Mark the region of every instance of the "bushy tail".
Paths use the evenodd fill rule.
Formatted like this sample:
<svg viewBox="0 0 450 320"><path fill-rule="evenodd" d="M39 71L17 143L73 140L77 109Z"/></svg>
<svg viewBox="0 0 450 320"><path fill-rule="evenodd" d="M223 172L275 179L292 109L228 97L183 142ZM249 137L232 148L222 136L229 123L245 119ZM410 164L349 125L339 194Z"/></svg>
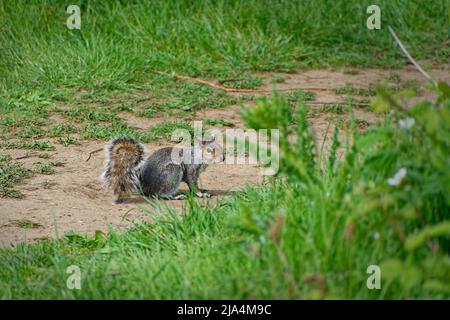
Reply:
<svg viewBox="0 0 450 320"><path fill-rule="evenodd" d="M104 171L102 175L102 180L106 186L112 190L115 197L115 202L118 203L123 201L126 195L140 190L140 184L138 174L137 172L144 160L144 148L142 144L135 140L130 138L115 138L106 145L105 154L105 164Z"/></svg>

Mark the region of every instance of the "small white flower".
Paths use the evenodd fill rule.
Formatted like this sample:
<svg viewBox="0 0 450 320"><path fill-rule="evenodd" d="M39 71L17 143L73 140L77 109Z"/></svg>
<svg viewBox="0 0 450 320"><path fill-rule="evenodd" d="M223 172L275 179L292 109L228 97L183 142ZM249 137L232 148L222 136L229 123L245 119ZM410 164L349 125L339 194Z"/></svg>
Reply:
<svg viewBox="0 0 450 320"><path fill-rule="evenodd" d="M415 119L411 117L407 117L409 118L401 119L400 119L398 123L400 128L403 129L408 129L412 128L415 123Z"/></svg>
<svg viewBox="0 0 450 320"><path fill-rule="evenodd" d="M372 236L374 240L378 240L380 238L380 234L378 232L374 232L372 235Z"/></svg>
<svg viewBox="0 0 450 320"><path fill-rule="evenodd" d="M406 168L403 167L398 170L398 171L395 175L387 180L388 184L391 186L398 186L406 176L407 172Z"/></svg>

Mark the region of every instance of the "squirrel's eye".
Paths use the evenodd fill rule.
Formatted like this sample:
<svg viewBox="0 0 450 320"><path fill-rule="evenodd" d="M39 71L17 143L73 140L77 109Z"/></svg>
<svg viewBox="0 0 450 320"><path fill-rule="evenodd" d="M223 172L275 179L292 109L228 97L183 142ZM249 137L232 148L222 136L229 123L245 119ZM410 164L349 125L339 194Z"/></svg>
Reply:
<svg viewBox="0 0 450 320"><path fill-rule="evenodd" d="M210 147L208 147L207 150L208 153L212 153L213 149Z"/></svg>

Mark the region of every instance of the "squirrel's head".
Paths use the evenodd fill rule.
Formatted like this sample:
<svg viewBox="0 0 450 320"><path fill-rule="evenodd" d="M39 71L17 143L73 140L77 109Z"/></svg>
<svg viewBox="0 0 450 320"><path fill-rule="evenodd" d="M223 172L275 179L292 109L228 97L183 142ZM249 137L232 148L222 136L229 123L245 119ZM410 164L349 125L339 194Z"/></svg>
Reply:
<svg viewBox="0 0 450 320"><path fill-rule="evenodd" d="M219 163L225 160L223 149L220 144L216 141L216 137L212 135L212 137L208 139L200 138L195 141L196 146L200 151L202 158L202 163L208 164Z"/></svg>

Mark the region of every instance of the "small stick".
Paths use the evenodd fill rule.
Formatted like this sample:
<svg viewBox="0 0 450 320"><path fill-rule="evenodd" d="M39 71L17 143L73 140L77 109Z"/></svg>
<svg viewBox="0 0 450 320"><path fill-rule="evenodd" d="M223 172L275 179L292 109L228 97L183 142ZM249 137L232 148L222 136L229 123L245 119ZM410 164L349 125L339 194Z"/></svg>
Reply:
<svg viewBox="0 0 450 320"><path fill-rule="evenodd" d="M408 59L416 68L420 73L430 81L436 85L437 84L435 80L425 71L422 68L412 57L397 36L393 29L389 26L388 27L388 28L390 32L394 39L397 43L404 54Z"/></svg>
<svg viewBox="0 0 450 320"><path fill-rule="evenodd" d="M125 213L122 217L121 222L123 222L126 217L127 217L129 213L135 209L136 208L132 208L130 209L126 212Z"/></svg>
<svg viewBox="0 0 450 320"><path fill-rule="evenodd" d="M86 160L86 162L90 160L90 159L93 154L103 150L103 148L100 148L95 150L90 152L89 155L89 156Z"/></svg>

